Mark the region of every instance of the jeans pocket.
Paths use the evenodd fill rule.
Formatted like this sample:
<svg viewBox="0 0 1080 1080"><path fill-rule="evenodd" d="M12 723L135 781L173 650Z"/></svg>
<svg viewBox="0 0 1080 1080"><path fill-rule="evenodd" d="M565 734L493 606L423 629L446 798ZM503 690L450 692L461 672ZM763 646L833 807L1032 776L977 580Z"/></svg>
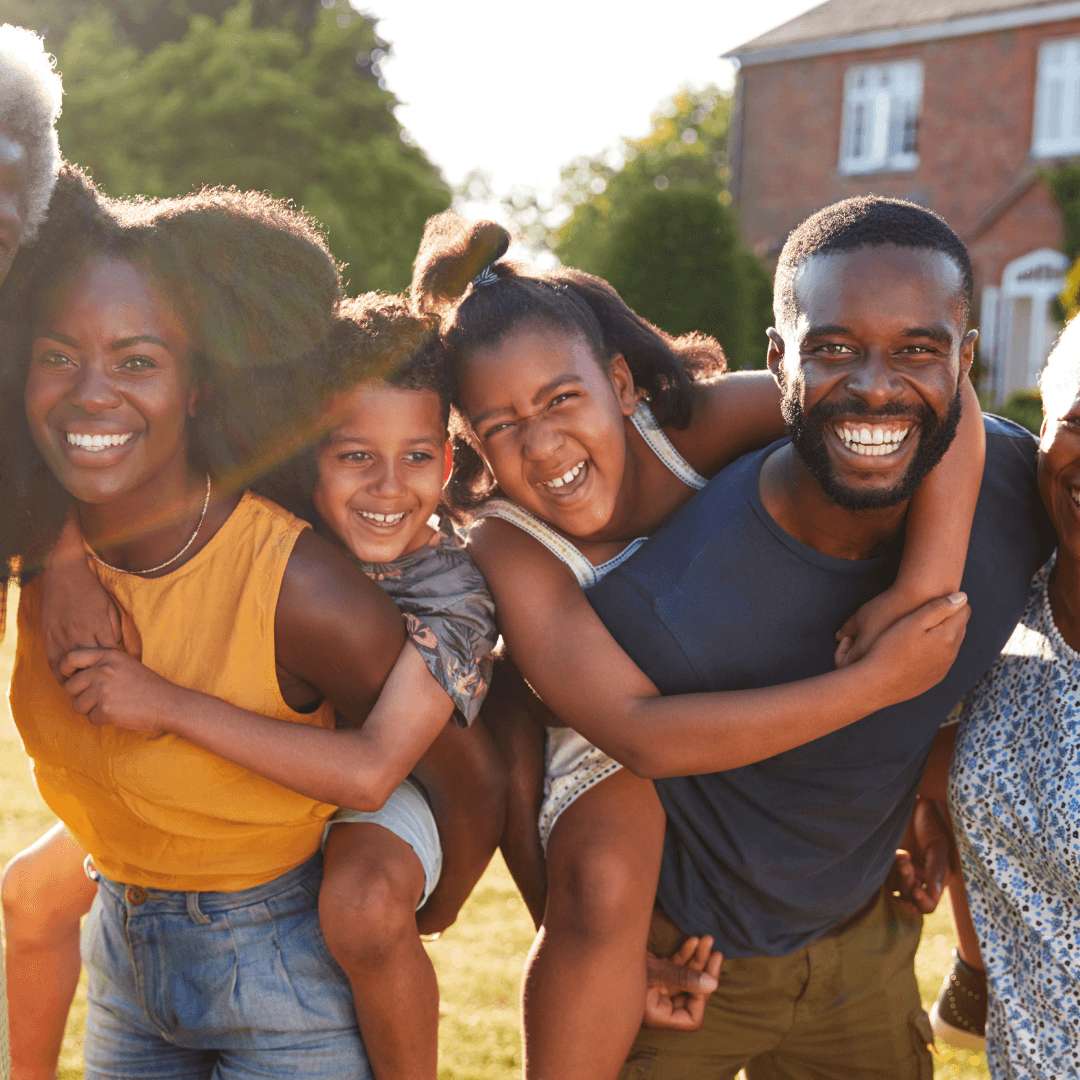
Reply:
<svg viewBox="0 0 1080 1080"><path fill-rule="evenodd" d="M912 1011L908 1018L908 1022L913 1044L913 1048L919 1063L918 1080L933 1080L933 1069L932 1048L934 1044L934 1037L929 1018L926 1012L921 1007Z"/></svg>

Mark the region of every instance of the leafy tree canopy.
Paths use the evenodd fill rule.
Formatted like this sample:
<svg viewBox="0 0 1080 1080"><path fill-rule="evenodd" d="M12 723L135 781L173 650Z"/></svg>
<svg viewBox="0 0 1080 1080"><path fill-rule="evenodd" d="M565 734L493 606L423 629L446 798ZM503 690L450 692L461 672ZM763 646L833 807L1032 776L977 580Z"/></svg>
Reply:
<svg viewBox="0 0 1080 1080"><path fill-rule="evenodd" d="M671 333L698 330L718 337L733 368L764 365L766 327L772 323L770 278L759 261L741 243L730 204L727 143L731 98L712 87L699 91L682 90L653 116L650 135L627 141L605 154L579 159L566 167L553 205L543 205L530 193L513 194L506 204L519 229L536 243L551 248L562 262L607 278L636 310Z"/></svg>
<svg viewBox="0 0 1080 1080"><path fill-rule="evenodd" d="M36 18L22 21L43 30L45 17L74 11L58 44L52 29L46 41L57 54L65 85L64 109L58 127L65 156L89 169L109 194L163 196L183 193L206 183L261 189L294 200L326 225L331 249L345 263L351 290L404 288L426 219L450 205L450 195L437 170L407 138L391 109L398 103L379 77L379 61L390 47L375 34L373 20L352 10L345 0L327 7L318 0L245 0L228 6L221 0L125 0L80 4L33 0ZM0 18L18 17L12 9L27 0L0 0ZM179 12L186 22L179 38L173 19Z"/></svg>

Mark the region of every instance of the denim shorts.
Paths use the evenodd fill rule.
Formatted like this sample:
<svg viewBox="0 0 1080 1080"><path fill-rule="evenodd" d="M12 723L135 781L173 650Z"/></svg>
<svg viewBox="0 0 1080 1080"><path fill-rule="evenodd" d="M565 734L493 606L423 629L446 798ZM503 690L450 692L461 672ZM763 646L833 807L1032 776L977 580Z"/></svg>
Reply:
<svg viewBox="0 0 1080 1080"><path fill-rule="evenodd" d="M381 809L375 812L364 812L343 808L338 810L328 823L326 832L334 825L352 823L370 823L380 825L409 844L421 862L425 877L424 891L417 905L417 911L425 904L438 883L441 874L443 855L437 827L430 804L418 785L406 778L394 791Z"/></svg>
<svg viewBox="0 0 1080 1080"><path fill-rule="evenodd" d="M237 892L182 892L139 888L100 877L98 893L82 931L82 958L88 970L88 1012L84 1053L86 1080L265 1080L276 1077L334 1080L373 1080L359 1032L348 980L329 952L319 926L318 901L323 862L319 852L301 866L261 886Z"/></svg>

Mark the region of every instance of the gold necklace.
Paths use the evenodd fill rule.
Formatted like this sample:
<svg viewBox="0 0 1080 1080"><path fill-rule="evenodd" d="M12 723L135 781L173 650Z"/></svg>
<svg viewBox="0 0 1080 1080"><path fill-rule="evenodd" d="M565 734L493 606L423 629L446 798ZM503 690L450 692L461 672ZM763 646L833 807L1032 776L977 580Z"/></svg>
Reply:
<svg viewBox="0 0 1080 1080"><path fill-rule="evenodd" d="M197 537L206 514L210 499L211 489L211 478L207 473L206 482L206 494L199 520L192 535L182 548L171 558L155 567L136 570L130 570L113 566L102 559L87 545L86 549L90 555L96 562L110 570L120 573L142 575L155 572L174 564L191 546Z"/></svg>

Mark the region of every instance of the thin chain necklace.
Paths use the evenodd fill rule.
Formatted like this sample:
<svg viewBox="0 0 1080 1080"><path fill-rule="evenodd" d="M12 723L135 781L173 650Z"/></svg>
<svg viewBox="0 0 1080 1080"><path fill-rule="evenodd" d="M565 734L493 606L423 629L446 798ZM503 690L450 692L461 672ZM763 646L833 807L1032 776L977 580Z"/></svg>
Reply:
<svg viewBox="0 0 1080 1080"><path fill-rule="evenodd" d="M130 570L114 566L101 559L87 544L87 551L96 562L110 570L120 573L142 575L152 573L163 569L171 565L181 558L194 542L198 535L205 517L210 500L211 490L211 478L207 473L206 482L206 493L200 517L194 531L189 539L181 549L171 558L155 567L136 570Z"/></svg>

